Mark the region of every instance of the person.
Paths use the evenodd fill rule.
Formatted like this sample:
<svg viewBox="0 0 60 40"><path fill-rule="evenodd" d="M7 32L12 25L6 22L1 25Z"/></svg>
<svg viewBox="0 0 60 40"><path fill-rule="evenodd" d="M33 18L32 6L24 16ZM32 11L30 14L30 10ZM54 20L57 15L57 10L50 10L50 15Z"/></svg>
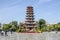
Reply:
<svg viewBox="0 0 60 40"><path fill-rule="evenodd" d="M12 35L12 31L11 29L11 33Z"/></svg>
<svg viewBox="0 0 60 40"><path fill-rule="evenodd" d="M12 35L12 28L10 28L10 31Z"/></svg>
<svg viewBox="0 0 60 40"><path fill-rule="evenodd" d="M4 31L2 31L1 34L2 37L4 35Z"/></svg>
<svg viewBox="0 0 60 40"><path fill-rule="evenodd" d="M7 31L5 31L5 36L9 36L7 34Z"/></svg>
<svg viewBox="0 0 60 40"><path fill-rule="evenodd" d="M2 31L3 30L0 30L0 34Z"/></svg>

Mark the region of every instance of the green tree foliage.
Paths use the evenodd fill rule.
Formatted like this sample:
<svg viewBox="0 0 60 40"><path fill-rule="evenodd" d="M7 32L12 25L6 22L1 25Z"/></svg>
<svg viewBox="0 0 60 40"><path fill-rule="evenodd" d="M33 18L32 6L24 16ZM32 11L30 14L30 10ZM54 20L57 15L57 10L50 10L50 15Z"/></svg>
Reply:
<svg viewBox="0 0 60 40"><path fill-rule="evenodd" d="M15 31L17 30L18 26L18 22L17 21L13 21L9 23L11 26L10 30Z"/></svg>
<svg viewBox="0 0 60 40"><path fill-rule="evenodd" d="M12 27L10 26L12 25L7 24L3 24L2 30L3 28L3 30L7 30Z"/></svg>
<svg viewBox="0 0 60 40"><path fill-rule="evenodd" d="M48 25L50 26L47 26L47 30L50 31L54 31L55 29L56 28L52 25Z"/></svg>
<svg viewBox="0 0 60 40"><path fill-rule="evenodd" d="M40 28L40 29L44 27L46 25L46 21L44 19L40 19L38 23L38 25Z"/></svg>
<svg viewBox="0 0 60 40"><path fill-rule="evenodd" d="M18 26L18 22L17 21L14 21L10 22L10 25L14 25L16 28Z"/></svg>
<svg viewBox="0 0 60 40"><path fill-rule="evenodd" d="M52 24L47 27L48 31L60 31L60 24Z"/></svg>
<svg viewBox="0 0 60 40"><path fill-rule="evenodd" d="M46 32L47 30L47 26L44 26L41 30L43 31L41 32Z"/></svg>
<svg viewBox="0 0 60 40"><path fill-rule="evenodd" d="M2 29L5 30L9 30L16 31L16 30L18 26L18 25L17 21L13 21L8 24L3 24L3 25Z"/></svg>
<svg viewBox="0 0 60 40"><path fill-rule="evenodd" d="M58 23L56 24L60 24L60 22Z"/></svg>
<svg viewBox="0 0 60 40"><path fill-rule="evenodd" d="M21 32L21 28L19 26L16 31L17 32Z"/></svg>
<svg viewBox="0 0 60 40"><path fill-rule="evenodd" d="M15 25L12 25L11 29L12 31L16 31L16 29Z"/></svg>
<svg viewBox="0 0 60 40"><path fill-rule="evenodd" d="M56 30L59 31L60 31L60 23L56 24Z"/></svg>

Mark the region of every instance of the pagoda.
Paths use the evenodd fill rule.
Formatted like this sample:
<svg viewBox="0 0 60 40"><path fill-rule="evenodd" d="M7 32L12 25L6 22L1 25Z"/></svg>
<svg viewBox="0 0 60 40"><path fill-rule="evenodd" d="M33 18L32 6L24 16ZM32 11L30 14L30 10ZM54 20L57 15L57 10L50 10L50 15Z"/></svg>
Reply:
<svg viewBox="0 0 60 40"><path fill-rule="evenodd" d="M33 30L35 28L36 22L34 20L34 16L33 7L32 6L28 6L26 10L27 10L26 13L26 17L25 24L25 28L29 30Z"/></svg>

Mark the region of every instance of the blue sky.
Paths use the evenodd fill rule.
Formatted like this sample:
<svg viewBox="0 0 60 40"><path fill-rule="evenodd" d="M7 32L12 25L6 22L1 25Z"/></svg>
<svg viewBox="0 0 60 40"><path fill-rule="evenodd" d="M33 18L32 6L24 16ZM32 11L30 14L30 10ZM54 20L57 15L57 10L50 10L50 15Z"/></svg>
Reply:
<svg viewBox="0 0 60 40"><path fill-rule="evenodd" d="M43 19L45 19L49 25L50 23L53 24L51 23L56 23L60 22L60 0L0 0L0 22L3 23L8 23L14 20L18 21L19 22L24 22L25 21L26 9L27 6L33 6L34 8L34 14L35 12L34 16L35 14L35 19L36 21L42 18Z"/></svg>

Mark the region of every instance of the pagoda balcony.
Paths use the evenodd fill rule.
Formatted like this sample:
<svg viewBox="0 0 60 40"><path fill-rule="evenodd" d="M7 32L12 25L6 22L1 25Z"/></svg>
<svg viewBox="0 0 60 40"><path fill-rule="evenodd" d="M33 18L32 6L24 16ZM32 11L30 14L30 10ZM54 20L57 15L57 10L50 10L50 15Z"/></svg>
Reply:
<svg viewBox="0 0 60 40"><path fill-rule="evenodd" d="M34 26L25 26L28 27L36 27Z"/></svg>
<svg viewBox="0 0 60 40"><path fill-rule="evenodd" d="M33 22L33 23L26 22L26 25L32 24L31 25L37 24Z"/></svg>
<svg viewBox="0 0 60 40"><path fill-rule="evenodd" d="M34 17L26 17L26 19L34 19Z"/></svg>
<svg viewBox="0 0 60 40"><path fill-rule="evenodd" d="M26 8L28 9L26 10L33 10L33 8L28 8L30 9Z"/></svg>
<svg viewBox="0 0 60 40"><path fill-rule="evenodd" d="M34 20L27 20L24 22L34 22Z"/></svg>
<svg viewBox="0 0 60 40"><path fill-rule="evenodd" d="M34 8L32 6L28 6L27 8Z"/></svg>
<svg viewBox="0 0 60 40"><path fill-rule="evenodd" d="M30 14L30 13L34 13L32 12L26 12Z"/></svg>
<svg viewBox="0 0 60 40"><path fill-rule="evenodd" d="M28 15L25 17L35 17L33 16L28 16Z"/></svg>
<svg viewBox="0 0 60 40"><path fill-rule="evenodd" d="M32 12L33 14L33 11L25 11L28 12Z"/></svg>
<svg viewBox="0 0 60 40"><path fill-rule="evenodd" d="M27 13L27 15L34 15L34 13Z"/></svg>
<svg viewBox="0 0 60 40"><path fill-rule="evenodd" d="M27 9L27 11L33 11L33 9Z"/></svg>
<svg viewBox="0 0 60 40"><path fill-rule="evenodd" d="M33 21L35 19L26 19L26 21Z"/></svg>
<svg viewBox="0 0 60 40"><path fill-rule="evenodd" d="M33 16L33 14L26 14L29 16Z"/></svg>
<svg viewBox="0 0 60 40"><path fill-rule="evenodd" d="M29 19L25 19L28 20L35 20L31 18L27 18Z"/></svg>
<svg viewBox="0 0 60 40"><path fill-rule="evenodd" d="M34 17L34 15L26 15L26 17Z"/></svg>
<svg viewBox="0 0 60 40"><path fill-rule="evenodd" d="M25 18L30 18L34 19L34 17L27 17Z"/></svg>
<svg viewBox="0 0 60 40"><path fill-rule="evenodd" d="M33 13L25 13L28 14L35 14Z"/></svg>

